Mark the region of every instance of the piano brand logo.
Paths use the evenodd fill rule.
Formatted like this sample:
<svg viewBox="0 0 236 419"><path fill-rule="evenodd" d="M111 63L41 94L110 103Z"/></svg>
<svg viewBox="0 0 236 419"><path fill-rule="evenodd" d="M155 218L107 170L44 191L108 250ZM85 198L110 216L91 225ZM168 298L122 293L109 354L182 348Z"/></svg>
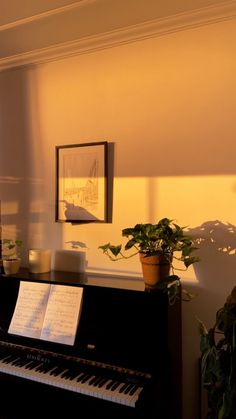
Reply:
<svg viewBox="0 0 236 419"><path fill-rule="evenodd" d="M40 361L46 364L47 362L47 364L51 362L49 358L46 358L42 356L39 354L36 355L32 354L27 354L27 359L32 360Z"/></svg>

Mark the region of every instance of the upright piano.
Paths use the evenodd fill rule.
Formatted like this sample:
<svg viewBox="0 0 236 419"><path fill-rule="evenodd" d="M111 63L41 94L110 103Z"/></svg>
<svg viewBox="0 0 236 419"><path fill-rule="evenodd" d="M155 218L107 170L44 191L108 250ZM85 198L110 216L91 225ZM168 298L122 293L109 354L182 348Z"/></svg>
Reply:
<svg viewBox="0 0 236 419"><path fill-rule="evenodd" d="M23 268L18 274L8 276L0 275L0 419L37 418L84 418L92 414L105 419L182 419L182 364L181 341L181 298L173 305L169 305L167 294L162 291L147 292L142 281L134 278L129 279L116 276L53 271L46 274L31 274ZM83 302L74 345L68 345L20 336L9 333L9 327L15 308L20 285L24 281L36 282L83 287Z"/></svg>

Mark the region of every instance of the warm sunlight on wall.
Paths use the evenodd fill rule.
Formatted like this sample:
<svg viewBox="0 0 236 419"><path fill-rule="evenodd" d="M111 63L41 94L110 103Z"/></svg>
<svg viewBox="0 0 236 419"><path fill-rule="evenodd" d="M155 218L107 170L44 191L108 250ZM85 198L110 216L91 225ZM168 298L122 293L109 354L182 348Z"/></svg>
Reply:
<svg viewBox="0 0 236 419"><path fill-rule="evenodd" d="M1 203L1 212L2 232L2 237L3 239L10 238L18 238L17 235L17 227L14 223L13 219L18 216L19 210L19 202L17 201L13 201L3 200Z"/></svg>
<svg viewBox="0 0 236 419"><path fill-rule="evenodd" d="M192 228L198 226L207 221L219 220L236 224L236 176L193 176L189 177L168 177L160 178L156 181L158 185L158 195L155 196L160 212L164 214L168 213L170 218L176 218L180 224L188 225Z"/></svg>
<svg viewBox="0 0 236 419"><path fill-rule="evenodd" d="M5 201L5 199L2 203L1 208L2 215L14 215L18 213L19 209L19 202L15 201Z"/></svg>
<svg viewBox="0 0 236 419"><path fill-rule="evenodd" d="M155 205L158 210L158 217L166 216L175 219L178 224L182 226L188 226L191 234L195 237L199 237L199 232L204 237L210 239L209 225L213 226L216 221L219 221L222 229L222 241L224 241L224 235L227 231L233 235L229 230L228 224L234 226L236 225L236 176L186 176L182 177L163 177L151 181L153 184L153 189L158 192L153 194ZM181 277L186 281L193 281L196 277L193 265L186 271L181 273ZM202 257L204 262L204 252ZM228 245L230 243L228 238Z"/></svg>
<svg viewBox="0 0 236 419"><path fill-rule="evenodd" d="M111 223L74 226L69 224L61 226L63 233L64 248L68 249L70 246L64 244L77 239L86 245L87 268L107 271L124 273L128 275L141 275L141 269L138 257L112 262L99 250L97 246L110 242L114 244L127 243L121 234L122 228L131 227L138 223L155 223L164 216L175 220L177 224L188 227L193 237L199 237L199 233L204 236L210 233L204 230L205 223L214 223L217 219L222 223L236 224L236 176L185 176L184 177L122 178L115 178L114 183L113 217ZM187 271L177 272L185 282L196 282L197 278L194 267L190 266ZM93 234L96 225L96 235Z"/></svg>

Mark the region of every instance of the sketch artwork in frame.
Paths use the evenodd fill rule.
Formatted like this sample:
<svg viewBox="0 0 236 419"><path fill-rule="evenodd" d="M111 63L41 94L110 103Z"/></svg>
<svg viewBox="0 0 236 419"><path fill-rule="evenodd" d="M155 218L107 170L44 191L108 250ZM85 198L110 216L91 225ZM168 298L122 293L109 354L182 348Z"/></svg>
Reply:
<svg viewBox="0 0 236 419"><path fill-rule="evenodd" d="M61 222L81 223L92 222L107 222L107 154L108 144L105 140L104 142L85 143L72 145L56 146L56 221Z"/></svg>

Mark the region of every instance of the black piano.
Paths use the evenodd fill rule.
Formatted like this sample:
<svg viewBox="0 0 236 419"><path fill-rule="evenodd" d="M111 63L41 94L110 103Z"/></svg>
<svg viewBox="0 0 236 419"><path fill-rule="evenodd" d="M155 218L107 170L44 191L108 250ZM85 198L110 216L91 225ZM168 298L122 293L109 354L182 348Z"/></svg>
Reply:
<svg viewBox="0 0 236 419"><path fill-rule="evenodd" d="M0 419L37 418L85 418L92 414L98 418L111 419L181 419L182 393L181 326L181 298L173 306L169 306L167 295L161 291L146 292L141 279L127 279L115 276L61 272L51 272L47 274L31 274L24 268L19 274L8 276L0 275ZM74 345L66 345L10 334L8 330L15 308L21 281L42 282L83 287L83 304Z"/></svg>

